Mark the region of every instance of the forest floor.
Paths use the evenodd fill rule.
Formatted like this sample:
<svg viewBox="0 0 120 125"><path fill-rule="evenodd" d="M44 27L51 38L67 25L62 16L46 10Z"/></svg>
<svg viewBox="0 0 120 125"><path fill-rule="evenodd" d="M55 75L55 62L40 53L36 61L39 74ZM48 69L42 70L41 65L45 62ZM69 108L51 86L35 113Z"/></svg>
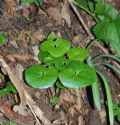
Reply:
<svg viewBox="0 0 120 125"><path fill-rule="evenodd" d="M0 88L1 88L1 91L8 81L17 80L22 81L20 86L17 87L23 88L29 93L30 99L33 105L33 107L26 104L21 104L21 95L19 98L20 93L24 93L20 89L18 94L9 93L3 96L0 96L0 120L1 124L5 125L9 124L8 119L17 123L18 124L26 125L29 124L33 125L35 124L43 124L49 125L49 121L57 125L108 125L108 117L106 114L105 99L106 97L101 83L100 85L100 93L102 108L100 112L94 108L92 95L89 87L75 90L76 89L68 90L62 90L59 97L59 101L57 104L53 105L49 103L49 100L55 96L57 90L53 87L46 89L41 90L30 87L24 79L24 72L30 65L39 63L37 57L39 51L38 47L41 42L47 38L48 34L54 32L58 36L64 39L71 41L72 45L75 46L86 47L87 43L88 36L78 18L66 0L64 3L58 0L53 0L49 3L45 3L42 5L43 9L39 8L32 4L30 5L21 6L17 0L10 0L6 3L4 0L0 0L0 32L4 34L5 38L5 44L0 47L0 53L2 56L8 67L7 73L5 70L5 67L0 63L0 72L6 76ZM106 68L101 66L96 68L106 76L111 90L113 100L120 105L120 81L119 77L112 72ZM91 17L78 8L77 8L85 23L90 30L95 23ZM104 51L96 45L94 45L91 50L90 55L92 57L97 54L104 54ZM35 108L38 108L38 113L41 114L41 110L44 114L41 115L40 123L37 120L36 115ZM118 5L116 1L111 1L119 11L120 4ZM80 106L79 103L78 99L82 100L82 104ZM116 119L115 121L115 125L119 125ZM103 62L106 60L98 60L98 62ZM42 121L41 119L45 119ZM46 123L43 122L46 121Z"/></svg>

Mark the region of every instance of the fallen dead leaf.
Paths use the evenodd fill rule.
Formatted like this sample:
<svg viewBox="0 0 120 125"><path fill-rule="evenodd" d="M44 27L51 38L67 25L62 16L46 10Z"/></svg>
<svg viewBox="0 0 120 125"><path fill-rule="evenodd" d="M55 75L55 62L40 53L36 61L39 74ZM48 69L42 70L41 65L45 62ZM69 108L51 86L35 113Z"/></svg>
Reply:
<svg viewBox="0 0 120 125"><path fill-rule="evenodd" d="M7 13L9 17L13 17L15 9L16 4L14 0L8 0L6 1L7 7Z"/></svg>
<svg viewBox="0 0 120 125"><path fill-rule="evenodd" d="M44 32L43 34L43 29L39 29L39 30L33 33L31 37L32 38L32 42L33 44L37 42L39 43L39 41L42 41L45 37Z"/></svg>
<svg viewBox="0 0 120 125"><path fill-rule="evenodd" d="M47 9L47 13L55 20L57 25L61 25L62 21L61 15L60 11L56 8L52 7L50 7Z"/></svg>
<svg viewBox="0 0 120 125"><path fill-rule="evenodd" d="M71 27L71 22L69 10L69 5L67 0L65 0L62 6L61 13L61 17L65 20L68 25L68 27Z"/></svg>

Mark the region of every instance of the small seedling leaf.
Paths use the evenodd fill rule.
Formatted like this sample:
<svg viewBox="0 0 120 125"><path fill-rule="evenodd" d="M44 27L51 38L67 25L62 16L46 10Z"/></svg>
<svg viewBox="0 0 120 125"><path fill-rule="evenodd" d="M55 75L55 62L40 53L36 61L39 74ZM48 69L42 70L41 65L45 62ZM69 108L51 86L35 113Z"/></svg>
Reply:
<svg viewBox="0 0 120 125"><path fill-rule="evenodd" d="M56 84L57 88L64 89L64 90L69 88L66 87L64 86L63 85L61 82L57 81Z"/></svg>
<svg viewBox="0 0 120 125"><path fill-rule="evenodd" d="M8 88L9 92L15 93L13 94L17 94L18 93L16 89L13 84L9 81L7 84L8 84L6 87L7 90Z"/></svg>
<svg viewBox="0 0 120 125"><path fill-rule="evenodd" d="M6 86L4 86L6 87L0 90L0 96L4 96L11 92L15 94L17 94L17 90L16 89L11 82L8 82Z"/></svg>
<svg viewBox="0 0 120 125"><path fill-rule="evenodd" d="M54 83L57 79L58 75L58 71L56 70L57 69L51 66L49 67L45 67L41 65L37 64L36 64L34 65L33 65L26 70L25 74L26 80L30 86L35 87L33 88L38 88L42 89L47 88L53 85Z"/></svg>
<svg viewBox="0 0 120 125"><path fill-rule="evenodd" d="M54 97L49 100L49 101L51 104L55 104L58 103L59 99L58 97Z"/></svg>

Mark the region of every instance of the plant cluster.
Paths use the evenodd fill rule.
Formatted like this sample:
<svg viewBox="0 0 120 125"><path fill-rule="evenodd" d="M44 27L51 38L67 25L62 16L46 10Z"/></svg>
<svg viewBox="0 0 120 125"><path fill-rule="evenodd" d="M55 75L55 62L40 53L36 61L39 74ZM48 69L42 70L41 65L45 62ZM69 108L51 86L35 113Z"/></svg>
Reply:
<svg viewBox="0 0 120 125"><path fill-rule="evenodd" d="M71 43L68 41L61 38L56 38L55 34L53 33L52 33L48 36L47 40L42 43L39 47L40 49L39 56L38 56L41 62L41 64L35 64L31 66L26 70L25 75L26 80L28 83L30 85L36 88L40 88L41 89L51 87L54 83L57 84L58 84L58 82L64 86L70 88L76 88L85 87L91 85L96 81L96 75L95 70L86 64L84 62L88 55L88 51L85 49L77 47L73 48L71 47Z"/></svg>
<svg viewBox="0 0 120 125"><path fill-rule="evenodd" d="M61 38L57 38L54 33L51 33L46 40L41 43L39 47L40 51L38 56L40 61L41 61L41 64L35 64L29 67L25 72L25 76L27 83L31 86L35 88L43 89L48 88L54 85L61 89L68 88L80 88L84 87L91 86L92 89L93 99L96 107L99 109L101 108L100 104L99 89L98 84L99 84L97 79L100 77L103 80L104 85L107 98L109 115L110 125L113 125L113 106L111 94L108 82L104 75L95 69L95 65L102 65L106 66L114 71L120 75L120 71L116 68L110 64L106 63L95 63L95 60L101 58L110 58L116 61L120 62L120 58L116 56L107 54L102 55L98 55L92 58L88 58L89 55L88 50L78 47L71 47L71 43L68 41ZM55 104L58 99L59 98L55 97L49 101L51 102L49 103ZM97 73L98 75L99 77L97 77ZM86 60L87 64L85 62Z"/></svg>
<svg viewBox="0 0 120 125"><path fill-rule="evenodd" d="M68 89L76 88L80 88L84 87L91 86L93 97L94 103L98 110L99 109L101 108L100 103L99 91L98 82L98 78L102 79L106 94L107 98L107 104L108 108L109 118L110 125L113 125L114 117L115 115L118 119L119 122L120 120L120 108L117 104L113 103L109 86L107 80L104 75L95 68L96 65L101 65L105 66L120 75L120 70L115 67L112 65L105 62L97 63L95 61L96 59L103 58L111 59L116 61L120 64L120 57L118 56L112 55L110 54L98 55L92 58L89 57L89 54L88 49L86 49L78 47L72 47L70 41L65 40L56 36L54 33L50 33L47 39L40 44L39 47L40 53L39 51L38 57L41 62L40 64L34 64L27 68L25 72L25 78L28 84L33 87L35 88L44 89L48 88L54 85L55 86L61 89L63 89L70 88ZM119 42L120 36L120 15L119 15L117 10L109 3L102 2L102 4L100 0L73 0L73 2L90 15L96 21L96 25L94 26L92 30L95 36L101 43L105 43L107 41L112 48L117 54L115 55L120 55L120 40ZM1 96L6 94L12 91L12 92L16 94L17 93L14 87L10 82L6 87L1 90L0 89L0 94ZM21 0L22 5L23 4L29 4L34 3L38 6L41 4L42 0ZM4 35L0 33L0 45L4 45ZM50 103L54 104L58 101L58 97L54 97L54 98L50 100Z"/></svg>

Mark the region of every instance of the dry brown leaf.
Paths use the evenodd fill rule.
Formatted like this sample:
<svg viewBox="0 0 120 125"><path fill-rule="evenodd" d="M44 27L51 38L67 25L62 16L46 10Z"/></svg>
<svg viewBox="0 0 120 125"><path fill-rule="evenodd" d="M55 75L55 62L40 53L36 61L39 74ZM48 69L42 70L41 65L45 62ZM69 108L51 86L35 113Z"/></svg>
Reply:
<svg viewBox="0 0 120 125"><path fill-rule="evenodd" d="M13 54L11 55L6 55L6 58L12 62L21 61L21 62L25 62L30 60L34 60L34 57L32 55L26 54L20 54L22 55L18 54Z"/></svg>
<svg viewBox="0 0 120 125"><path fill-rule="evenodd" d="M8 0L6 1L7 5L7 13L9 17L13 17L15 9L15 4L16 6L15 0Z"/></svg>
<svg viewBox="0 0 120 125"><path fill-rule="evenodd" d="M47 13L55 20L57 25L61 25L62 21L61 14L59 10L56 8L50 7L47 9Z"/></svg>
<svg viewBox="0 0 120 125"><path fill-rule="evenodd" d="M43 40L45 37L44 32L43 34L43 29L39 29L39 30L33 33L31 37L32 39L32 43L34 43L38 41L38 42Z"/></svg>
<svg viewBox="0 0 120 125"><path fill-rule="evenodd" d="M62 4L61 16L66 22L68 25L68 27L71 27L71 22L69 10L69 5L67 0L65 0L63 6Z"/></svg>

